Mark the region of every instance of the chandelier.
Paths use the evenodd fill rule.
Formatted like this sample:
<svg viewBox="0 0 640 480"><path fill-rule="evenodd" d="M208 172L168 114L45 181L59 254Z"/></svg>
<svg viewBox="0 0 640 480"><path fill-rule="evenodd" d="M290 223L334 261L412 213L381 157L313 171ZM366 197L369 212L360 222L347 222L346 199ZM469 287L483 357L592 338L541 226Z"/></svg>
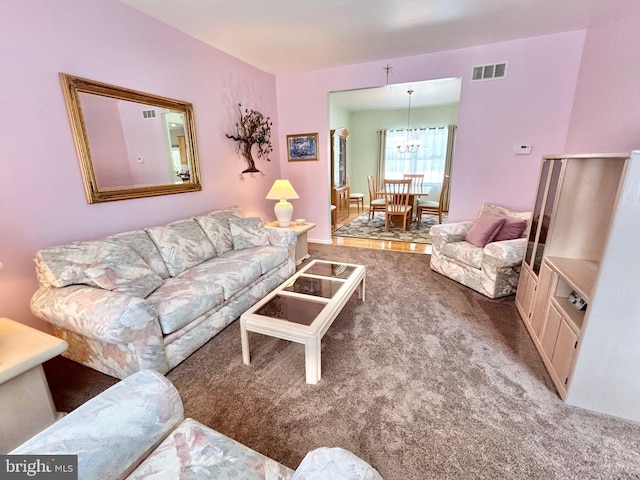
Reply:
<svg viewBox="0 0 640 480"><path fill-rule="evenodd" d="M410 88L407 92L409 95L408 113L408 117L406 135L406 144L398 143L397 148L398 152L403 155L406 154L412 154L417 152L421 143L417 139L410 140L410 127L411 105L411 96L414 91Z"/></svg>

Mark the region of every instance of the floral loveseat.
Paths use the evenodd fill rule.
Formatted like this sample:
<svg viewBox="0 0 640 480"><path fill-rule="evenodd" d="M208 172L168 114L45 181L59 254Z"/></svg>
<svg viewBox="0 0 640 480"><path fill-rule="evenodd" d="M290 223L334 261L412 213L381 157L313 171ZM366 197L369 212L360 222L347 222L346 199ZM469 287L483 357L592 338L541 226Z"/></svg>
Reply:
<svg viewBox="0 0 640 480"><path fill-rule="evenodd" d="M343 449L323 447L308 453L295 471L192 419L184 419L183 404L175 387L162 375L152 370L143 370L130 376L98 395L9 453L11 455L77 455L77 478L85 480L140 479L294 480L382 480L378 472L363 460Z"/></svg>
<svg viewBox="0 0 640 480"><path fill-rule="evenodd" d="M483 205L475 222L471 221L437 225L431 227L429 232L432 242L431 269L477 291L490 298L496 298L513 294L516 290L521 266L527 244L526 236L531 216L530 212L517 212L488 203ZM469 233L482 217L497 217L503 219L503 223L494 224L497 228L490 227L487 234L480 242L470 243ZM512 235L505 235L507 228ZM504 237L515 239L499 240Z"/></svg>
<svg viewBox="0 0 640 480"><path fill-rule="evenodd" d="M53 325L53 333L68 342L69 347L64 356L102 372L121 379L137 371L149 368L164 373L176 366L295 272L295 232L285 229L265 228L259 218L242 218L240 207L231 208L154 227L117 234L104 239L73 243L41 250L35 255L36 270L40 287L32 297L31 308L34 314Z"/></svg>

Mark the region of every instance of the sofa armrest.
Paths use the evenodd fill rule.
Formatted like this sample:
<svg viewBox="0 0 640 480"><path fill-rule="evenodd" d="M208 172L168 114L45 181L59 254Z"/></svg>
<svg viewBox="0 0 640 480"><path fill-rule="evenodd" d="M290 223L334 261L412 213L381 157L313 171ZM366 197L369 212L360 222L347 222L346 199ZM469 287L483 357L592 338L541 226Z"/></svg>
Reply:
<svg viewBox="0 0 640 480"><path fill-rule="evenodd" d="M334 448L322 447L307 453L293 475L292 480L383 480L379 473L367 463L352 453L341 448Z"/></svg>
<svg viewBox="0 0 640 480"><path fill-rule="evenodd" d="M286 228L269 227L265 227L267 232L269 241L271 245L281 246L285 246L287 247L293 245L294 247L297 241L297 236L294 230Z"/></svg>
<svg viewBox="0 0 640 480"><path fill-rule="evenodd" d="M439 249L444 245L448 243L458 242L464 240L473 223L471 220L467 222L461 222L435 225L430 228L429 233L434 247Z"/></svg>
<svg viewBox="0 0 640 480"><path fill-rule="evenodd" d="M119 382L79 407L11 452L17 455L39 454L56 455L78 455L78 478L118 479L126 477L184 418L183 405L176 389L164 376L152 370L142 370Z"/></svg>
<svg viewBox="0 0 640 480"><path fill-rule="evenodd" d="M521 265L523 260L527 243L527 238L519 238L517 239L493 242L486 245L483 250L483 264L491 265L497 268L511 268Z"/></svg>
<svg viewBox="0 0 640 480"><path fill-rule="evenodd" d="M143 299L125 294L82 285L73 285L61 288L49 287L40 288L31 298L31 310L38 317L63 329L71 331L92 339L107 343L122 343L135 342L156 332L160 340L162 336L155 309L151 303Z"/></svg>

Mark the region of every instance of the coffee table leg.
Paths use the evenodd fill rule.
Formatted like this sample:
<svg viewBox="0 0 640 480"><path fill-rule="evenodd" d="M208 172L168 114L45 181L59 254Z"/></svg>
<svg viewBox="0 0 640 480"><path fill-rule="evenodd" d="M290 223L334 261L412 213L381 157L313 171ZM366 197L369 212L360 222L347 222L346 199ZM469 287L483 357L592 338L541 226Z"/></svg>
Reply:
<svg viewBox="0 0 640 480"><path fill-rule="evenodd" d="M241 316L240 322L241 334L241 343L242 349L243 361L245 365L250 365L250 354L248 337L248 333L246 329L246 325L244 320Z"/></svg>
<svg viewBox="0 0 640 480"><path fill-rule="evenodd" d="M358 286L359 296L360 298L364 303L365 299L365 278L363 278L361 283L359 287Z"/></svg>
<svg viewBox="0 0 640 480"><path fill-rule="evenodd" d="M311 336L306 339L305 348L305 361L306 383L311 384L315 384L321 379L321 339L319 335L315 336Z"/></svg>

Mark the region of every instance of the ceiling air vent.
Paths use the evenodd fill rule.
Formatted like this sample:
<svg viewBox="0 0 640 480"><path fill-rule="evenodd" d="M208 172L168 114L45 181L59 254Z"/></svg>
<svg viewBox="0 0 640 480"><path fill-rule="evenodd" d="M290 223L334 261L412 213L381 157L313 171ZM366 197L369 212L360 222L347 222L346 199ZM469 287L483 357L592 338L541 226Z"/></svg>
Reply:
<svg viewBox="0 0 640 480"><path fill-rule="evenodd" d="M143 115L143 118L155 118L156 116L155 110L144 110L142 111Z"/></svg>
<svg viewBox="0 0 640 480"><path fill-rule="evenodd" d="M501 62L503 63L485 65L477 66L473 68L472 77L473 81L482 80L502 78L506 76L507 62Z"/></svg>

